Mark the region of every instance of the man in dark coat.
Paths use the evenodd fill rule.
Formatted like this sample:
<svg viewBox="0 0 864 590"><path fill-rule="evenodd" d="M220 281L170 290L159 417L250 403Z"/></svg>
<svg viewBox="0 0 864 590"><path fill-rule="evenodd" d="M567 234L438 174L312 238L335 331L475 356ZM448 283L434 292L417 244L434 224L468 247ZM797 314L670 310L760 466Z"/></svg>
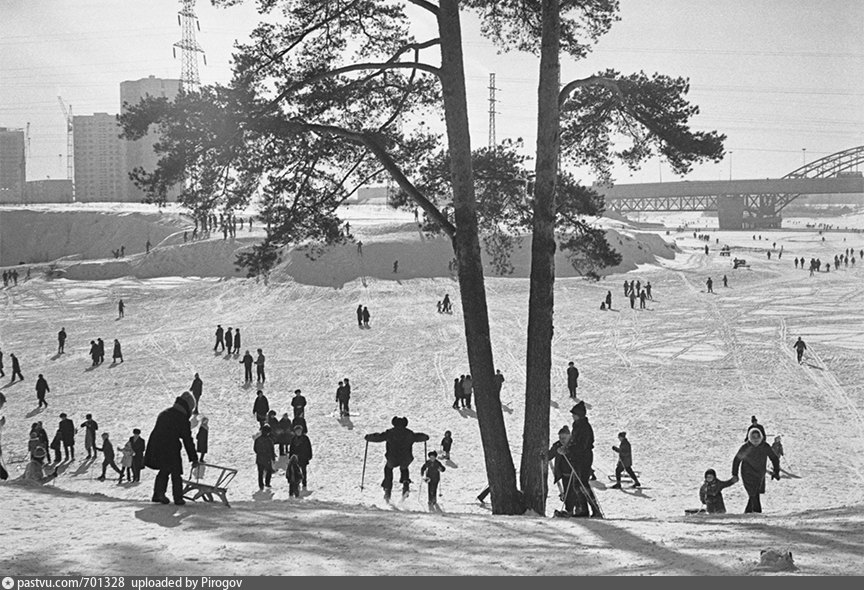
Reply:
<svg viewBox="0 0 864 590"><path fill-rule="evenodd" d="M279 445L279 455L284 456L288 454L288 449L292 439L293 439L293 429L292 422L287 413L284 413L282 417L278 422L276 428L273 428L274 442Z"/></svg>
<svg viewBox="0 0 864 590"><path fill-rule="evenodd" d="M795 348L797 355L797 360L800 365L802 362L804 351L808 348L804 342L800 336L799 336L797 341L793 344L793 348Z"/></svg>
<svg viewBox="0 0 864 590"><path fill-rule="evenodd" d="M363 326L367 328L369 327L370 313L367 307L363 306L362 314Z"/></svg>
<svg viewBox="0 0 864 590"><path fill-rule="evenodd" d="M190 387L190 391L193 395L195 399L196 403L196 407L193 413L196 414L198 413L198 406L202 393L203 387L203 383L198 373L195 373L192 383Z"/></svg>
<svg viewBox="0 0 864 590"><path fill-rule="evenodd" d="M98 423L92 418L92 414L87 413L84 421L81 426L85 431L85 438L84 443L87 454L87 459L91 459L91 453L93 458L95 458L97 453L96 444L96 433L99 428Z"/></svg>
<svg viewBox="0 0 864 590"><path fill-rule="evenodd" d="M573 362L569 362L567 370L567 383L570 397L575 399L577 396L578 381L579 373Z"/></svg>
<svg viewBox="0 0 864 590"><path fill-rule="evenodd" d="M268 414L270 410L269 402L262 390L257 390L256 397L253 407L253 414L262 426L266 423Z"/></svg>
<svg viewBox="0 0 864 590"><path fill-rule="evenodd" d="M273 469L273 463L276 459L274 449L274 443L271 436L271 430L270 426L266 424L262 424L260 433L254 442L253 447L256 457L256 464L258 475L258 480L259 490L263 491L265 487L270 488Z"/></svg>
<svg viewBox="0 0 864 590"><path fill-rule="evenodd" d="M69 419L65 413L61 413L60 416L59 429L64 450L65 460L74 460L74 446L75 442L74 437L76 432L73 421Z"/></svg>
<svg viewBox="0 0 864 590"><path fill-rule="evenodd" d="M626 471L633 481L633 488L640 488L641 486L632 468L632 450L630 442L626 437L626 432L620 432L618 435L619 443L618 447L613 445L612 450L616 452L619 456L615 471L616 483L611 487L614 489L621 489L621 478L622 472Z"/></svg>
<svg viewBox="0 0 864 590"><path fill-rule="evenodd" d="M252 356L248 350L244 353L244 356L239 363L244 365L244 383L252 383L252 367L254 360Z"/></svg>
<svg viewBox="0 0 864 590"><path fill-rule="evenodd" d="M302 394L300 388L294 391L294 396L291 401L291 405L293 409L294 418L300 418L304 417L305 413L305 409L307 402L305 398Z"/></svg>
<svg viewBox="0 0 864 590"><path fill-rule="evenodd" d="M16 375L23 381L23 376L21 372L19 360L14 353L10 353L10 357L12 365L12 377L11 382L14 382Z"/></svg>
<svg viewBox="0 0 864 590"><path fill-rule="evenodd" d="M340 417L343 417L349 414L350 389L346 389L343 381L340 381L336 391L336 400L338 404L338 408L340 413Z"/></svg>
<svg viewBox="0 0 864 590"><path fill-rule="evenodd" d="M226 348L229 355L233 353L233 331L232 327L228 327L224 335L224 344Z"/></svg>
<svg viewBox="0 0 864 590"><path fill-rule="evenodd" d="M592 517L603 517L590 483L590 478L592 473L594 436L593 429L588 421L585 403L580 401L570 410L574 417L570 438L565 446L559 450L571 464L580 494L577 510L573 515L582 516L588 516L590 507Z"/></svg>
<svg viewBox="0 0 864 590"><path fill-rule="evenodd" d="M239 349L241 345L241 339L240 328L236 328L234 335L234 355L239 354Z"/></svg>
<svg viewBox="0 0 864 590"><path fill-rule="evenodd" d="M45 399L45 394L50 391L50 387L42 374L39 374L37 380L35 388L37 396L38 404L38 408L49 407Z"/></svg>
<svg viewBox="0 0 864 590"><path fill-rule="evenodd" d="M144 466L144 462L146 446L146 442L140 435L140 429L135 428L132 435L129 440L133 453L132 469L133 475L133 482L137 482L140 481L140 473Z"/></svg>
<svg viewBox="0 0 864 590"><path fill-rule="evenodd" d="M297 456L302 475L302 486L305 490L307 486L307 467L313 456L311 442L301 424L294 427L294 435L289 445L289 456L293 455Z"/></svg>
<svg viewBox="0 0 864 590"><path fill-rule="evenodd" d="M605 297L606 308L611 310L612 308L612 296L611 291L607 291L606 298Z"/></svg>
<svg viewBox="0 0 864 590"><path fill-rule="evenodd" d="M195 407L194 396L189 392L185 392L175 400L174 405L159 414L146 446L145 466L158 471L154 484L152 501L164 504L171 503L166 496L168 481L170 476L174 501L178 505L186 504L183 498L181 442L194 469L199 464L191 431L190 418Z"/></svg>
<svg viewBox="0 0 864 590"><path fill-rule="evenodd" d="M773 468L772 479L780 480L780 466L778 457L766 442L762 433L758 426L754 425L748 431L747 442L740 448L733 461L732 470L733 477L738 477L739 467L741 472L741 479L748 496L748 503L745 509L745 513L762 513L760 494L765 493L765 480L767 460L771 460Z"/></svg>
<svg viewBox="0 0 864 590"><path fill-rule="evenodd" d="M216 342L214 346L214 352L219 352L221 347L221 351L225 348L223 339L224 331L221 325L217 325L217 328L215 334L216 338Z"/></svg>
<svg viewBox="0 0 864 590"><path fill-rule="evenodd" d="M257 351L258 355L255 361L257 377L257 381L262 384L266 381L265 372L265 357L263 354L262 349L258 348Z"/></svg>
<svg viewBox="0 0 864 590"><path fill-rule="evenodd" d="M415 433L407 428L408 419L404 417L393 417L391 423L393 427L382 433L373 433L365 435L365 440L369 442L386 442L384 477L382 484L384 491L385 501L390 499L393 481L393 468L400 467L400 482L403 486L403 495L408 492L411 481L409 475L409 466L413 460L412 447L415 442L423 442L428 440L429 436L424 433Z"/></svg>
<svg viewBox="0 0 864 590"><path fill-rule="evenodd" d="M64 354L65 343L67 336L65 330L62 326L61 329L58 333L58 354Z"/></svg>
<svg viewBox="0 0 864 590"><path fill-rule="evenodd" d="M363 307L361 303L357 308L356 313L358 323L358 327L362 328L363 326Z"/></svg>
<svg viewBox="0 0 864 590"><path fill-rule="evenodd" d="M104 362L105 350L104 342L101 338L97 338L98 354L98 363L100 364Z"/></svg>

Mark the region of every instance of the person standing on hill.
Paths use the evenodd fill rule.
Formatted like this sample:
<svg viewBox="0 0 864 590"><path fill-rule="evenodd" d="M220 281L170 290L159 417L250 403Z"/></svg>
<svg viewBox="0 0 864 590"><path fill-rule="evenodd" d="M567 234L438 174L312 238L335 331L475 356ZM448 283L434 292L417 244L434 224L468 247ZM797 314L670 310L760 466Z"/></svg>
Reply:
<svg viewBox="0 0 864 590"><path fill-rule="evenodd" d="M224 337L224 343L227 350L227 354L231 355L233 351L233 334L232 327L229 326L226 331Z"/></svg>
<svg viewBox="0 0 864 590"><path fill-rule="evenodd" d="M0 352L0 377L5 377L5 373L3 370L3 353L1 349Z"/></svg>
<svg viewBox="0 0 864 590"><path fill-rule="evenodd" d="M424 433L415 433L407 428L408 419L404 417L394 417L391 421L392 427L384 432L367 434L364 439L368 442L386 442L385 456L386 462L384 469L384 479L381 485L384 490L384 499L390 501L393 482L393 469L397 467L400 469L400 479L403 495L408 493L411 481L409 471L409 466L414 460L412 449L414 443L427 441L430 437Z"/></svg>
<svg viewBox="0 0 864 590"><path fill-rule="evenodd" d="M38 407L40 410L43 406L47 409L48 405L45 399L45 393L50 392L50 388L46 380L42 374L39 374L36 383L35 388L37 396L38 403Z"/></svg>
<svg viewBox="0 0 864 590"><path fill-rule="evenodd" d="M101 338L97 338L98 356L98 364L102 364L104 361L105 351L105 347L104 342Z"/></svg>
<svg viewBox="0 0 864 590"><path fill-rule="evenodd" d="M621 489L621 478L622 472L626 471L633 481L633 488L640 488L641 486L632 468L632 450L630 442L626 437L626 432L621 432L618 434L619 446L613 446L611 449L619 455L615 470L616 482L612 487L614 489Z"/></svg>
<svg viewBox="0 0 864 590"><path fill-rule="evenodd" d="M271 487L271 481L273 470L273 463L276 459L274 448L274 444L271 435L272 429L268 424L262 424L260 431L260 435L255 439L253 447L256 457L256 465L258 473L258 485L260 491Z"/></svg>
<svg viewBox="0 0 864 590"><path fill-rule="evenodd" d="M128 441L132 449L133 455L132 466L133 482L139 482L141 470L144 468L144 460L146 447L146 443L140 435L141 431L137 428L132 430L133 434Z"/></svg>
<svg viewBox="0 0 864 590"><path fill-rule="evenodd" d="M472 379L470 375L466 375L465 379L462 383L463 391L463 398L464 406L471 410L471 401L473 390L473 384Z"/></svg>
<svg viewBox="0 0 864 590"><path fill-rule="evenodd" d="M122 299L120 299L118 303L118 317L122 319L125 315L125 305Z"/></svg>
<svg viewBox="0 0 864 590"><path fill-rule="evenodd" d="M148 238L147 242L146 240L145 249L145 253L148 254L149 254L151 247L151 243Z"/></svg>
<svg viewBox="0 0 864 590"><path fill-rule="evenodd" d="M205 456L208 451L209 427L209 419L205 416L201 418L198 430L196 434L196 449L199 455L199 463L205 463Z"/></svg>
<svg viewBox="0 0 864 590"><path fill-rule="evenodd" d="M166 495L169 477L171 481L173 498L176 505L184 505L182 476L183 468L181 448L185 447L188 458L194 469L198 467L198 459L191 433L190 417L195 406L195 399L189 391L176 398L173 406L161 412L147 442L145 454L145 466L158 471L154 483L152 501L164 504L170 503Z"/></svg>
<svg viewBox="0 0 864 590"><path fill-rule="evenodd" d="M224 350L224 344L223 339L224 331L221 325L217 325L217 328L215 334L216 338L216 342L214 346L214 352L220 352L219 349Z"/></svg>
<svg viewBox="0 0 864 590"><path fill-rule="evenodd" d="M15 381L16 375L22 381L24 380L23 376L21 372L20 365L19 361L17 357L14 353L10 353L11 364L12 368L12 377L11 382Z"/></svg>
<svg viewBox="0 0 864 590"><path fill-rule="evenodd" d="M92 360L91 367L95 367L98 363L98 357L99 359L98 350L98 346L95 341L91 340L90 344L90 348L89 355Z"/></svg>
<svg viewBox="0 0 864 590"><path fill-rule="evenodd" d="M239 363L244 365L244 383L251 383L253 378L252 377L252 367L254 360L252 356L247 349L243 357Z"/></svg>
<svg viewBox="0 0 864 590"><path fill-rule="evenodd" d="M305 415L305 409L307 402L305 398L302 394L300 389L295 389L294 396L291 401L291 405L293 409L294 418L303 418Z"/></svg>
<svg viewBox="0 0 864 590"><path fill-rule="evenodd" d="M91 459L91 455L95 460L97 451L95 443L96 439L96 433L99 429L98 424L92 417L92 414L87 413L85 421L81 424L81 428L84 429L84 444L87 455L86 459Z"/></svg>
<svg viewBox="0 0 864 590"><path fill-rule="evenodd" d="M364 306L362 312L363 327L365 328L369 328L370 313L369 312L368 307Z"/></svg>
<svg viewBox="0 0 864 590"><path fill-rule="evenodd" d="M612 309L612 297L611 290L608 290L605 298L606 308L610 310Z"/></svg>
<svg viewBox="0 0 864 590"><path fill-rule="evenodd" d="M647 297L646 292L644 289L639 292L640 309L645 309L646 305L646 299Z"/></svg>
<svg viewBox="0 0 864 590"><path fill-rule="evenodd" d="M709 277L706 282L707 290L708 293L714 293L713 290L713 282L711 278Z"/></svg>
<svg viewBox="0 0 864 590"><path fill-rule="evenodd" d="M65 413L61 413L60 416L59 429L61 437L61 441L64 449L65 460L68 461L75 459L74 449L75 443L74 439L76 432L73 421L69 419Z"/></svg>
<svg viewBox="0 0 864 590"><path fill-rule="evenodd" d="M195 373L192 383L190 387L190 391L193 395L195 399L196 403L196 407L192 414L198 414L198 404L199 404L203 389L203 383L198 373Z"/></svg>
<svg viewBox="0 0 864 590"><path fill-rule="evenodd" d="M629 297L631 308L631 309L635 309L635 302L637 297L636 293L635 288L631 288L630 292Z"/></svg>
<svg viewBox="0 0 864 590"><path fill-rule="evenodd" d="M796 350L797 356L797 360L798 364L802 364L804 351L808 348L806 345L800 336L799 336L797 341L793 344L793 348Z"/></svg>
<svg viewBox="0 0 864 590"><path fill-rule="evenodd" d="M567 372L567 383L569 394L571 398L576 399L577 395L578 382L579 372L572 361L568 363Z"/></svg>
<svg viewBox="0 0 864 590"><path fill-rule="evenodd" d="M356 313L358 325L359 329L363 327L363 305L361 304L356 308Z"/></svg>
<svg viewBox="0 0 864 590"><path fill-rule="evenodd" d="M645 286L645 289L647 296L648 299L653 301L652 291L652 287L650 281L648 281Z"/></svg>
<svg viewBox="0 0 864 590"><path fill-rule="evenodd" d="M760 494L765 493L765 481L767 460L771 460L773 468L772 479L780 480L780 471L779 458L765 441L764 436L758 427L752 426L748 431L747 442L740 448L733 461L732 470L733 477L738 477L739 467L741 472L741 479L748 496L748 503L745 509L745 513L762 513Z"/></svg>
<svg viewBox="0 0 864 590"><path fill-rule="evenodd" d="M573 515L588 516L590 507L592 517L603 517L590 484L590 479L592 474L594 434L593 429L588 421L585 403L580 401L571 410L574 420L571 430L571 435L566 445L558 451L569 461L581 492L578 506L579 510Z"/></svg>
<svg viewBox="0 0 864 590"><path fill-rule="evenodd" d="M728 280L726 275L724 274L722 279L724 288L728 287Z"/></svg>
<svg viewBox="0 0 864 590"><path fill-rule="evenodd" d="M253 416L254 414L261 425L265 424L267 420L267 416L270 409L268 400L263 391L259 389L256 394L256 398L253 407Z"/></svg>
<svg viewBox="0 0 864 590"><path fill-rule="evenodd" d="M623 289L624 293L623 294L625 298L629 296L629 282L625 280L623 284Z"/></svg>
<svg viewBox="0 0 864 590"><path fill-rule="evenodd" d="M433 450L428 452L428 459L421 468L420 472L427 484L428 492L428 506L430 509L438 506L437 501L438 494L437 492L440 481L441 475L447 469L438 460L436 451Z"/></svg>
<svg viewBox="0 0 864 590"><path fill-rule="evenodd" d="M236 328L235 330L233 343L234 345L234 353L235 355L239 354L239 350L241 345L241 340L240 329Z"/></svg>
<svg viewBox="0 0 864 590"><path fill-rule="evenodd" d="M64 354L65 348L65 343L67 336L65 330L62 326L61 329L58 333L58 350L57 354Z"/></svg>
<svg viewBox="0 0 864 590"><path fill-rule="evenodd" d="M294 425L294 436L289 445L289 456L296 456L302 473L302 486L304 490L307 488L307 470L309 462L312 460L313 456L311 441L308 437L304 428L300 425Z"/></svg>
<svg viewBox="0 0 864 590"><path fill-rule="evenodd" d="M462 398L462 388L461 381L459 377L454 380L454 402L452 407L455 409L459 409ZM464 375L460 377L464 381Z"/></svg>
<svg viewBox="0 0 864 590"><path fill-rule="evenodd" d="M503 375L500 370L501 369L496 369L496 372L494 376L495 393L500 399L500 395L505 379Z"/></svg>
<svg viewBox="0 0 864 590"><path fill-rule="evenodd" d="M118 339L115 339L113 345L112 362L116 364L119 357L120 363L123 363L123 358L121 349L121 345Z"/></svg>
<svg viewBox="0 0 864 590"><path fill-rule="evenodd" d="M263 354L262 349L257 349L258 356L255 361L258 383L262 384L266 381L265 374L265 357Z"/></svg>

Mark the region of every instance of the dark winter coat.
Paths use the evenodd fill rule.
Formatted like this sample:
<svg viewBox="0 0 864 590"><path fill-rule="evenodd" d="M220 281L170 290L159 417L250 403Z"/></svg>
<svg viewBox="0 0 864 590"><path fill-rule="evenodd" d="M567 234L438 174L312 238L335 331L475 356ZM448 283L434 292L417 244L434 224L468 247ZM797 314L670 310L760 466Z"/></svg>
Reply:
<svg viewBox="0 0 864 590"><path fill-rule="evenodd" d="M196 400L199 399L202 393L203 385L203 381L199 378L195 378L192 383L190 387L190 392L195 396Z"/></svg>
<svg viewBox="0 0 864 590"><path fill-rule="evenodd" d="M350 392L345 386L341 386L337 388L336 395L336 400L344 402L350 400Z"/></svg>
<svg viewBox="0 0 864 590"><path fill-rule="evenodd" d="M568 459L572 462L580 477L590 472L593 462L593 452L594 436L593 429L589 422L587 416L574 421L571 430L571 436L565 448L565 452Z"/></svg>
<svg viewBox="0 0 864 590"><path fill-rule="evenodd" d="M196 435L196 442L197 452L202 455L208 452L208 441L209 429L207 428L200 427Z"/></svg>
<svg viewBox="0 0 864 590"><path fill-rule="evenodd" d="M278 421L277 425L273 430L274 439L277 444L289 444L294 436L292 430L293 426L290 418L285 417Z"/></svg>
<svg viewBox="0 0 864 590"><path fill-rule="evenodd" d="M291 401L291 405L295 410L304 408L307 404L305 397L301 395L296 395L298 396L293 397Z"/></svg>
<svg viewBox="0 0 864 590"><path fill-rule="evenodd" d="M197 463L197 455L191 432L191 426L189 420L189 411L184 404L178 402L158 415L155 425L147 441L145 455L145 465L150 468L158 470L182 470L181 441L190 462Z"/></svg>
<svg viewBox="0 0 864 590"><path fill-rule="evenodd" d="M140 436L136 441L133 435L129 440L133 453L133 465L140 467L144 467L144 458L146 446L145 440Z"/></svg>
<svg viewBox="0 0 864 590"><path fill-rule="evenodd" d="M299 425L302 429L302 433L305 434L309 431L305 419L301 416L296 416L292 421L292 429Z"/></svg>
<svg viewBox="0 0 864 590"><path fill-rule="evenodd" d="M365 440L372 442L385 442L386 446L385 457L390 465L394 466L407 467L414 460L412 449L414 443L427 441L430 437L424 433L416 433L409 429L403 426L395 426L382 433L373 433L366 435Z"/></svg>
<svg viewBox="0 0 864 590"><path fill-rule="evenodd" d="M119 342L115 342L113 346L112 358L120 358L122 357L121 346Z"/></svg>
<svg viewBox="0 0 864 590"><path fill-rule="evenodd" d="M620 444L620 446L613 446L612 449L619 454L619 462L625 467L632 467L632 451L630 442L625 438Z"/></svg>
<svg viewBox="0 0 864 590"><path fill-rule="evenodd" d="M256 397L253 407L253 413L260 417L261 416L266 416L270 410L269 403L265 395L260 396Z"/></svg>
<svg viewBox="0 0 864 590"><path fill-rule="evenodd" d="M85 441L89 437L91 441L95 444L96 438L96 431L99 429L98 424L95 420L89 419L81 423L81 428L85 429Z"/></svg>
<svg viewBox="0 0 864 590"><path fill-rule="evenodd" d="M103 453L105 462L113 462L115 457L115 452L112 444L109 440L105 439L103 442L103 446L100 448L95 449Z"/></svg>
<svg viewBox="0 0 864 590"><path fill-rule="evenodd" d="M313 457L311 442L309 438L304 434L298 436L295 435L290 444L289 449L289 455L296 455L301 466L309 465L308 464Z"/></svg>
<svg viewBox="0 0 864 590"><path fill-rule="evenodd" d="M572 367L568 367L567 371L568 385L570 387L577 386L578 381L579 373L578 369L574 366Z"/></svg>
<svg viewBox="0 0 864 590"><path fill-rule="evenodd" d="M726 513L725 505L722 494L722 490L736 483L732 479L724 481L715 478L712 482L704 482L699 491L700 502L705 505L708 513L716 513L721 514Z"/></svg>
<svg viewBox="0 0 864 590"><path fill-rule="evenodd" d="M561 455L558 451L562 444L560 440L553 443L546 455L546 459L549 461L553 461L553 483L556 483L563 478L569 477L572 471L564 456Z"/></svg>
<svg viewBox="0 0 864 590"><path fill-rule="evenodd" d="M50 392L50 388L47 382L43 377L38 378L35 386L37 395L39 398L43 398L46 392Z"/></svg>
<svg viewBox="0 0 864 590"><path fill-rule="evenodd" d="M17 357L13 356L12 357L12 368L13 374L16 373L20 373L20 365Z"/></svg>
<svg viewBox="0 0 864 590"><path fill-rule="evenodd" d="M59 422L59 428L63 442L65 446L74 446L75 427L73 422L68 417Z"/></svg>
<svg viewBox="0 0 864 590"><path fill-rule="evenodd" d="M453 442L452 437L443 437L441 443L441 447L443 451L449 453L451 449L452 445Z"/></svg>
<svg viewBox="0 0 864 590"><path fill-rule="evenodd" d="M272 469L272 462L276 460L276 456L274 448L274 443L272 439L269 435L262 434L256 438L254 444L254 451L256 455L256 464L262 466Z"/></svg>
<svg viewBox="0 0 864 590"><path fill-rule="evenodd" d="M765 478L767 466L767 459L771 460L775 474L779 475L780 470L779 459L769 445L763 440L760 444L755 446L748 442L741 446L733 461L732 474L738 476L740 467L742 482L749 496L765 493Z"/></svg>
<svg viewBox="0 0 864 590"><path fill-rule="evenodd" d="M425 473L431 482L439 482L441 477L442 472L446 471L446 468L436 459L429 459L423 465L420 472L422 477Z"/></svg>
<svg viewBox="0 0 864 590"><path fill-rule="evenodd" d="M241 336L239 331L237 331L234 335L233 344L234 342L234 349L237 350L241 345Z"/></svg>
<svg viewBox="0 0 864 590"><path fill-rule="evenodd" d="M251 370L252 365L254 361L253 356L252 358L251 354L246 353L240 362L242 363L247 370Z"/></svg>
<svg viewBox="0 0 864 590"><path fill-rule="evenodd" d="M59 428L49 446L49 448L58 451L61 449L62 440L62 436ZM28 449L31 454L35 451L35 448L44 446L43 445L42 441L38 439L31 439L29 444Z"/></svg>

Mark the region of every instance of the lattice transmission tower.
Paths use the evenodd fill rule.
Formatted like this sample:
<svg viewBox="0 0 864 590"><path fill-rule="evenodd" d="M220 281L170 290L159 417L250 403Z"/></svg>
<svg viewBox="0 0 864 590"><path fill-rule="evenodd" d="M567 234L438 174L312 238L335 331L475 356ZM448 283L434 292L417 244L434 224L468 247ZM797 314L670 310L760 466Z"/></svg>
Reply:
<svg viewBox="0 0 864 590"><path fill-rule="evenodd" d="M495 83L496 73L490 73L489 78L489 104L488 115L489 113L488 147L491 148L497 144L496 137L496 102L497 104L496 93L497 89Z"/></svg>
<svg viewBox="0 0 864 590"><path fill-rule="evenodd" d="M196 39L196 30L200 32L200 25L195 10L195 0L180 0L182 8L178 13L178 23L182 29L182 39L173 45L175 59L177 48L181 49L182 66L181 73L181 89L187 92L197 90L200 86L200 80L198 68L198 53L202 54L206 66L206 55Z"/></svg>

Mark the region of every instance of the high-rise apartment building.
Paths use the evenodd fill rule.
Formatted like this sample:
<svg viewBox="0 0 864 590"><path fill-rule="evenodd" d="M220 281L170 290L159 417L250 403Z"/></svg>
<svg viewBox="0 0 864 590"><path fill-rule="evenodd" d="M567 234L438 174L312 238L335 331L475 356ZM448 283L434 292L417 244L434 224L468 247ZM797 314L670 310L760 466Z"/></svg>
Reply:
<svg viewBox="0 0 864 590"><path fill-rule="evenodd" d="M23 130L0 127L0 203L22 203L24 200L26 176L25 145L25 134Z"/></svg>
<svg viewBox="0 0 864 590"><path fill-rule="evenodd" d="M127 142L119 137L121 131L115 115L104 113L97 113L87 116L73 116L74 165L76 200L80 202L107 201L107 202L127 201L126 147Z"/></svg>
<svg viewBox="0 0 864 590"><path fill-rule="evenodd" d="M125 81L120 84L121 106L121 112L126 112L128 105L137 105L145 96L158 97L164 97L172 101L180 91L181 80L177 79L163 79L152 76L134 81ZM126 151L126 170L131 171L139 166L148 172L153 172L156 168L159 158L152 147L159 141L158 132L152 128L145 137L138 140L127 142ZM126 188L128 201L141 201L145 194L133 184L127 174ZM174 201L183 187L177 187L168 193L168 200Z"/></svg>

